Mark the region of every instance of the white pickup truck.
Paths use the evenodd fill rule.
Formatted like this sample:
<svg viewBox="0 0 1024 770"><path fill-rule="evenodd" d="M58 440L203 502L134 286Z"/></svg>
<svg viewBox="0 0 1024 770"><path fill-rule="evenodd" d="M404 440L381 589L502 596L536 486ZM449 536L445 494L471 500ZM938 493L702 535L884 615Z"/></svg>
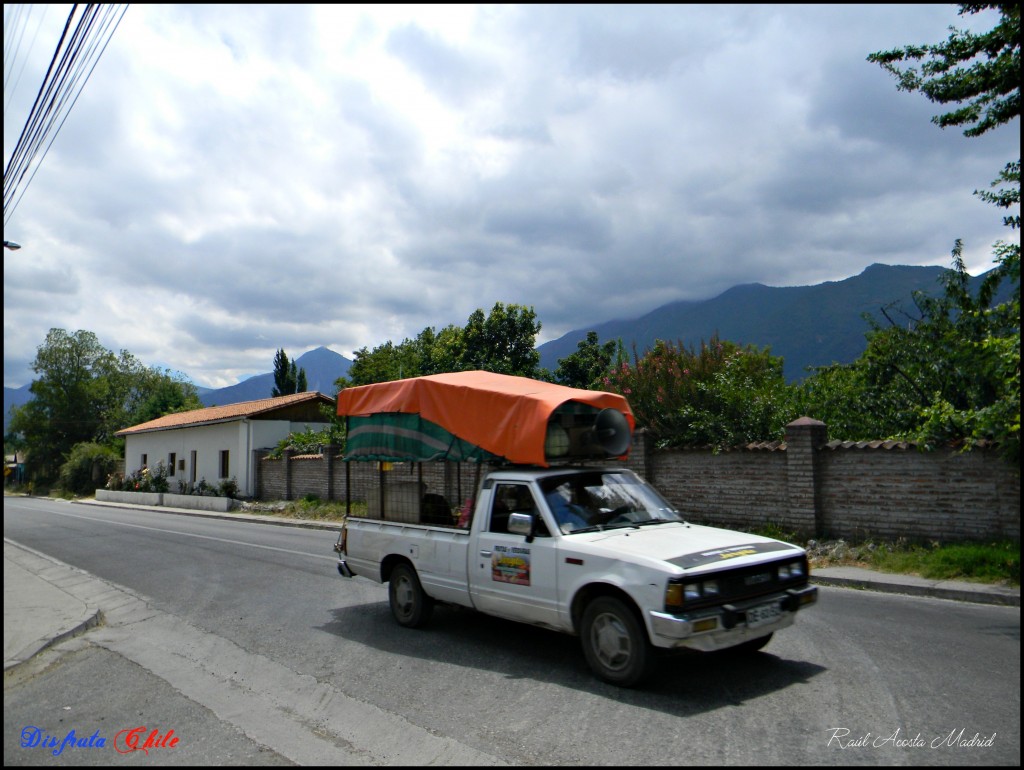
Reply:
<svg viewBox="0 0 1024 770"><path fill-rule="evenodd" d="M765 537L688 523L655 489L633 472L620 466L516 464L490 471L479 480L461 518L429 515L422 501L437 498L429 494L417 500L419 517L390 512L383 492L368 517L349 516L335 546L340 574L389 584L390 608L399 625L414 628L427 623L436 603L447 603L580 636L586 661L598 677L621 686L636 686L652 671L658 649L757 651L779 630L793 624L798 611L817 600L817 588L809 584L808 560L802 548ZM549 456L588 443L574 434L580 424L590 425L588 437L613 455L622 455L621 420L608 422L606 406L600 420L578 404L570 409L552 407L547 421L561 426L553 443L550 424L545 431ZM382 450L382 431L409 440L409 423L370 426L371 439L360 447L359 423L350 424L350 459L383 458L401 459L393 450ZM339 415L396 413L360 406L360 394L339 393ZM487 440L476 434L466 444L478 447ZM603 438L594 426L613 425Z"/></svg>

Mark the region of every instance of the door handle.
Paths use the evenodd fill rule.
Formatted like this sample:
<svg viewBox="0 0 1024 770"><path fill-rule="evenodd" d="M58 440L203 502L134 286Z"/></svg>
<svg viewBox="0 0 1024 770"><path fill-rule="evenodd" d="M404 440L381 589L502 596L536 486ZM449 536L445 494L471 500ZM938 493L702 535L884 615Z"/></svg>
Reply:
<svg viewBox="0 0 1024 770"><path fill-rule="evenodd" d="M493 553L489 550L481 550L479 555L486 557L490 557Z"/></svg>

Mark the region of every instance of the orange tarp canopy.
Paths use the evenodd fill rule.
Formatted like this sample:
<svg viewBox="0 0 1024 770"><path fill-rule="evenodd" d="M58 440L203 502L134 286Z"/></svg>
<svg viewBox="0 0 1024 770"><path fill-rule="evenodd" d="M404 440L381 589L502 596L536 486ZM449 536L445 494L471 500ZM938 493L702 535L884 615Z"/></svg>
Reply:
<svg viewBox="0 0 1024 770"><path fill-rule="evenodd" d="M614 393L577 389L527 378L480 371L468 371L419 377L347 388L338 394L337 411L338 416L365 416L381 413L418 414L423 418L439 425L455 436L514 463L547 466L545 442L549 417L561 405L573 400L599 409L612 408L623 413L632 432L635 422L625 397Z"/></svg>

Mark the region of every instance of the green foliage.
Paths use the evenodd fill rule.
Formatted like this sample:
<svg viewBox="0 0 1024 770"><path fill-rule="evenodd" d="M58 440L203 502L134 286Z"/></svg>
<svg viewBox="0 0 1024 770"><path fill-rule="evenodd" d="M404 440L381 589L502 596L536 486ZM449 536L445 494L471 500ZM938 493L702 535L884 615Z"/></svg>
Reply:
<svg viewBox="0 0 1024 770"><path fill-rule="evenodd" d="M539 365L539 354L535 348L535 339L541 328L533 308L511 304L506 306L498 301L486 317L480 308L471 314L462 334L462 348L459 359L459 370L483 370L503 374L530 377L535 374Z"/></svg>
<svg viewBox="0 0 1024 770"><path fill-rule="evenodd" d="M191 493L200 496L218 496L218 489L206 481L205 477L201 477L195 485Z"/></svg>
<svg viewBox="0 0 1024 770"><path fill-rule="evenodd" d="M273 459L279 459L286 450L291 450L296 454L315 454L320 452L321 447L330 445L344 447L344 432L339 433L336 424L318 431L308 427L303 431L289 433L287 437L281 440L267 456Z"/></svg>
<svg viewBox="0 0 1024 770"><path fill-rule="evenodd" d="M661 446L711 446L722 449L757 441L777 440L783 437L786 424L796 418L794 389L786 383L782 373L782 360L752 345L744 348L714 336L708 344L702 342L699 350L660 341L641 358L634 352L634 366L621 362L604 382L605 388L626 396L640 426L647 428Z"/></svg>
<svg viewBox="0 0 1024 770"><path fill-rule="evenodd" d="M886 323L871 319L867 349L853 364L824 367L803 382L799 395L800 411L828 423L830 437L847 440L901 438L918 442L923 450L952 444L968 448L982 441L995 441L1008 462L1018 464L1020 437L1020 355L1019 248L1005 247L1000 250L1001 263L973 297L968 289L968 278L957 241L952 268L944 277L944 293L937 297L916 293L912 312L891 304L882 310ZM1010 300L991 307L989 303L1004 278L1016 283Z"/></svg>
<svg viewBox="0 0 1024 770"><path fill-rule="evenodd" d="M229 479L225 479L220 481L217 488L217 492L218 496L234 499L238 499L239 495L239 489L236 477L233 476Z"/></svg>
<svg viewBox="0 0 1024 770"><path fill-rule="evenodd" d="M560 360L553 379L558 383L570 387L585 389L598 390L604 388L604 381L610 374L614 366L626 359L621 340L599 343L599 337L595 331L589 331L585 339L580 341L575 352Z"/></svg>
<svg viewBox="0 0 1024 770"><path fill-rule="evenodd" d="M353 363L346 378L341 378L335 383L339 389L424 375L477 369L519 376L536 377L539 372L539 354L533 347L541 326L532 307L497 302L486 317L481 308L474 311L463 328L451 325L438 332L432 327L425 328L415 339L406 339L397 345L389 341L371 350L365 347L355 352Z"/></svg>
<svg viewBox="0 0 1024 770"><path fill-rule="evenodd" d="M169 491L169 483L167 477L167 469L162 461L153 469L145 467L128 475L124 480L122 489L129 491L157 493L164 493Z"/></svg>
<svg viewBox="0 0 1024 770"><path fill-rule="evenodd" d="M956 109L933 117L932 121L941 127L967 125L964 134L969 137L978 136L993 128L1008 122L1020 114L1020 5L1014 4L960 4L960 15L972 15L987 10L999 11L1000 19L994 28L980 35L950 27L951 34L946 41L936 44L914 45L869 55L868 60L879 64L897 78L900 90L922 92L929 100L942 104L959 104ZM919 67L901 68L896 64L909 61L922 62Z"/></svg>
<svg viewBox="0 0 1024 770"><path fill-rule="evenodd" d="M274 362L274 386L272 390L272 398L307 391L307 380L304 368L299 370L295 361L289 361L284 349L279 349L275 355Z"/></svg>
<svg viewBox="0 0 1024 770"><path fill-rule="evenodd" d="M165 415L203 408L196 389L193 384L184 380L183 376L170 370L159 371L155 368L138 371L132 388L134 407L126 422L122 427L144 423Z"/></svg>
<svg viewBox="0 0 1024 770"><path fill-rule="evenodd" d="M962 244L958 239L953 250L953 269L946 274L943 297L933 299L915 295L918 312L897 320L885 309L889 327L873 322L867 350L848 380L859 388L847 395L848 401L885 406L879 413L884 431L917 440L925 448L956 442L966 448L986 439L997 442L1006 460L1020 467L1020 244L995 244L996 269L989 273L976 298L970 294L961 254ZM950 38L940 44L910 46L868 56L897 77L900 90L920 91L935 103L959 105L953 110L932 118L939 127L966 126L965 136L976 137L1020 117L1020 6L1016 4L960 4L960 16L990 10L999 12L999 22L989 31L978 34L951 28ZM1020 204L1020 158L1006 164L990 191L974 191L982 200L1008 210ZM993 307L993 298L1003 281L1011 285L1011 299ZM1020 225L1019 211L1003 218L1004 224L1016 230ZM919 67L899 68L899 62L922 62Z"/></svg>
<svg viewBox="0 0 1024 770"><path fill-rule="evenodd" d="M38 483L57 479L60 468L76 444L92 442L120 449L121 443L114 435L118 430L158 417L165 412L201 407L194 387L179 375L146 367L125 350L116 355L102 346L94 333L80 330L72 334L57 328L50 330L44 343L39 346L32 367L38 377L31 384L32 401L13 410L8 435L26 450L26 469L28 476Z"/></svg>
<svg viewBox="0 0 1024 770"><path fill-rule="evenodd" d="M942 545L935 543L927 546L918 544L876 548L871 558L871 566L884 571L920 574L924 578L940 580L963 579L989 582L1004 581L1020 585L1020 549L1017 543L1003 542L999 543L967 543Z"/></svg>
<svg viewBox="0 0 1024 770"><path fill-rule="evenodd" d="M119 455L110 448L92 442L78 443L73 447L66 462L62 465L59 475L59 486L65 491L79 495L90 495L98 488L104 485L116 468Z"/></svg>

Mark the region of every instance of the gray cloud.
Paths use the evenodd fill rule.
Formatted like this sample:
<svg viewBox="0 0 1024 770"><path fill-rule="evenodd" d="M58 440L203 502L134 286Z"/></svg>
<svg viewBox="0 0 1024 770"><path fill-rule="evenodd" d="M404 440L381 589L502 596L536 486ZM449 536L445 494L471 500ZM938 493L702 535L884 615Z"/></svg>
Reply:
<svg viewBox="0 0 1024 770"><path fill-rule="evenodd" d="M541 341L615 318L635 317L671 300L708 298L736 284L802 285L852 276L871 264L947 264L954 238L964 237L973 269L989 267L991 242L1013 235L1000 225L1002 215L971 196L1019 153L1019 125L972 140L928 122L939 109L920 95L897 92L892 78L864 59L875 50L945 38L948 24L964 24L949 6L199 6L132 6L4 235L25 247L5 254L5 384L18 386L31 380L30 364L49 327L95 330L102 343L218 387L269 368L278 347L296 355L322 344L344 354L465 320L474 309L509 301L534 306L543 325ZM5 149L12 146L28 108L22 96L5 111ZM25 83L39 77L54 41L27 65Z"/></svg>

